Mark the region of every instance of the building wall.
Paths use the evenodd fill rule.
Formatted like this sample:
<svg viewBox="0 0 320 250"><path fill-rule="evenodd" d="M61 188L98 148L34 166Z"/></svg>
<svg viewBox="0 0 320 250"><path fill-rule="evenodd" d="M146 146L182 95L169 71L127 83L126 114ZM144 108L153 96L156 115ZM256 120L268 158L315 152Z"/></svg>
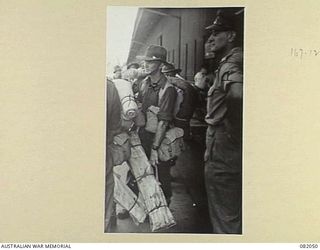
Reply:
<svg viewBox="0 0 320 250"><path fill-rule="evenodd" d="M172 15L181 16L181 48L180 67L182 70L181 75L188 80L193 80L194 76L200 69L201 65L212 62L205 61L204 56L204 44L209 36L209 32L204 29L212 23L217 9L215 8L207 8L205 9L166 9L165 12ZM148 45L155 44L164 46L168 52L168 61L174 63L176 67L178 67L179 45L179 19L168 16L162 16L154 27L144 43ZM137 53L143 56L145 48L143 48ZM162 44L160 44L160 40L162 40Z"/></svg>
<svg viewBox="0 0 320 250"><path fill-rule="evenodd" d="M203 62L203 50L204 38L203 38L205 30L204 29L204 18L205 20L204 10L194 9L187 9L182 11L181 15L182 19L182 35L181 39L182 51L181 59L182 75L188 80L192 80L195 74L199 67Z"/></svg>
<svg viewBox="0 0 320 250"><path fill-rule="evenodd" d="M167 49L168 53L168 60L172 62L173 60L176 64L178 61L178 46L179 32L178 34L179 26L179 22L177 18L169 17L163 17L154 28L152 33L149 35L148 40L144 42L149 45L153 44L162 45L163 46ZM159 39L161 35L162 39L162 44L160 44L160 43ZM142 50L140 53L143 54ZM173 55L174 53L174 57L173 59Z"/></svg>

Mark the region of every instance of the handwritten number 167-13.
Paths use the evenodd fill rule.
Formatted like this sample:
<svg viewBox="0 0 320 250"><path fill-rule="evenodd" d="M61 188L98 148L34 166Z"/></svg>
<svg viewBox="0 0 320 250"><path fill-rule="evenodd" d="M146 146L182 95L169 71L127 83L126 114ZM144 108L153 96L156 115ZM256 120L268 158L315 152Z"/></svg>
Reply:
<svg viewBox="0 0 320 250"><path fill-rule="evenodd" d="M319 56L320 58L320 50L312 49L307 50L305 49L301 49L291 48L291 56L293 57L297 57L301 59L306 56L307 56L311 57L309 56L315 57Z"/></svg>

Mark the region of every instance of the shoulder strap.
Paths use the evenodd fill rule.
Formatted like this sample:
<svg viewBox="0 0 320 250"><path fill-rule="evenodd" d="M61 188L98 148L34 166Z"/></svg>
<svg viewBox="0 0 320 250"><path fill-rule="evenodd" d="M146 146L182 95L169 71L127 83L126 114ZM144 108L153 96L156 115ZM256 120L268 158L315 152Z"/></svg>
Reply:
<svg viewBox="0 0 320 250"><path fill-rule="evenodd" d="M158 106L160 106L160 101L164 94L167 89L167 88L171 87L175 87L168 81L166 81L166 83L164 87L165 88L160 88L158 98Z"/></svg>

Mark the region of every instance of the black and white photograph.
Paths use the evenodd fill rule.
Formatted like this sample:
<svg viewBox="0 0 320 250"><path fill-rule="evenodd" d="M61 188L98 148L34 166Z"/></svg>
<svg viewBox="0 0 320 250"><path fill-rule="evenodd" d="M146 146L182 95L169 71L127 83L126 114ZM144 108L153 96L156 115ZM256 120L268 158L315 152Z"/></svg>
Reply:
<svg viewBox="0 0 320 250"><path fill-rule="evenodd" d="M242 235L243 231L243 175L243 134L244 38L244 24L245 8L237 6L231 7L198 7L178 8L107 6L106 39L106 143L104 229L104 233L167 233L200 234L235 234Z"/></svg>
<svg viewBox="0 0 320 250"><path fill-rule="evenodd" d="M168 1L146 0L135 1L103 0L96 1L84 0L0 0L0 101L1 124L0 129L0 247L6 249L37 248L108 249L126 247L151 250L178 248L220 249L233 248L257 249L257 244L277 249L292 249L319 248L320 208L319 162L320 134L319 70L320 62L320 0L278 0L261 1L251 0L172 0Z"/></svg>

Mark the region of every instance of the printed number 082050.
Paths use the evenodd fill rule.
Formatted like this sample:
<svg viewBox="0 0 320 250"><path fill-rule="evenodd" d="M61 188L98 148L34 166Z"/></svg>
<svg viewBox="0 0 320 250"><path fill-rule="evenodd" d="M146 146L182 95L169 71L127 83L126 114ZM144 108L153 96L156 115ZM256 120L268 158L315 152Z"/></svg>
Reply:
<svg viewBox="0 0 320 250"><path fill-rule="evenodd" d="M318 248L318 244L300 244L300 248Z"/></svg>

